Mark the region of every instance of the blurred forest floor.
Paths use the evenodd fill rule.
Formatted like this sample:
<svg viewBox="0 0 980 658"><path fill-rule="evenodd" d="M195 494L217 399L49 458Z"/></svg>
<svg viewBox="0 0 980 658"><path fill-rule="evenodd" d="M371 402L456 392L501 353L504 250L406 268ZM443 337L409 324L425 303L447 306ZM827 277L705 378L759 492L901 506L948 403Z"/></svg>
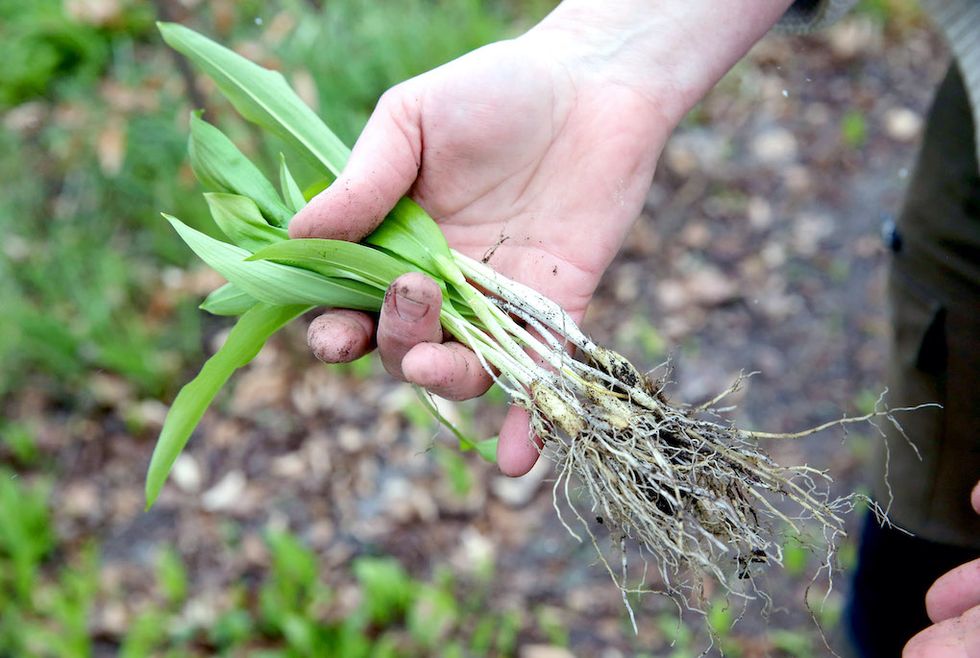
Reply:
<svg viewBox="0 0 980 658"><path fill-rule="evenodd" d="M209 221L184 157L188 111L199 104L254 156L269 164L274 154L218 100L210 85L182 70L152 29L160 11L285 72L301 94L350 142L388 85L529 24L548 4L399 1L401 14L367 2L126 2L119 0L19 3L0 0L0 179L0 414L0 656L306 656L696 656L710 644L732 656L821 656L829 653L803 601L820 559L788 538L785 568L767 575L775 606L766 620L753 605L744 613L707 587L707 616L678 619L675 604L653 596L635 602L640 634L632 634L621 598L589 546L573 540L555 519L546 460L524 479L507 480L473 454L459 453L406 386L391 381L372 358L330 369L311 360L300 323L277 336L206 416L154 510L143 512L143 474L169 400L228 331L225 320L201 315L194 306L219 282L185 250L156 212L164 209L206 229ZM887 333L881 229L899 209L930 98L947 65L945 47L914 7L900 0L867 1L842 23L813 37L768 36L685 120L664 151L643 215L603 282L584 326L593 337L651 368L671 356L675 397L693 403L713 397L743 371L759 371L735 397L737 423L770 431L790 431L870 409L881 391ZM865 488L877 439L870 427L771 447L775 460L830 469L839 495ZM502 416L502 396L493 392L481 401L442 405L444 414L478 437L493 435ZM816 616L835 643L855 547L849 538L840 551L842 570ZM827 583L817 580L809 600L819 604Z"/></svg>

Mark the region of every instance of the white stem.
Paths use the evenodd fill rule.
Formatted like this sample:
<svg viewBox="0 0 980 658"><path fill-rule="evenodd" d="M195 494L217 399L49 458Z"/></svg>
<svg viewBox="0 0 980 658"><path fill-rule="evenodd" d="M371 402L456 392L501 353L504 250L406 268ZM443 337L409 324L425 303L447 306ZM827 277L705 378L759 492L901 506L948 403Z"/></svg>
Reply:
<svg viewBox="0 0 980 658"><path fill-rule="evenodd" d="M558 332L586 354L590 356L597 346L585 335L559 305L533 289L503 276L484 264L468 257L458 251L452 250L453 257L457 265L466 276L498 296L517 306L525 307L544 324Z"/></svg>
<svg viewBox="0 0 980 658"><path fill-rule="evenodd" d="M550 366L556 370L561 370L563 366L563 360L561 354L561 346L551 349L546 346L513 320L510 316L498 307L494 302L490 304L492 311L500 323L510 334L523 343L525 347L537 355Z"/></svg>
<svg viewBox="0 0 980 658"><path fill-rule="evenodd" d="M541 377L540 369L529 360L530 366L517 361L464 319L453 314L444 313L442 317L444 324L449 331L476 353L484 368L505 390L512 399L522 399L528 397L518 389L529 387L531 383ZM514 388L504 385L494 371L491 365L499 369L501 373L516 384Z"/></svg>
<svg viewBox="0 0 980 658"><path fill-rule="evenodd" d="M586 377L590 376L598 380L604 381L609 384L616 385L621 384L614 377L583 362L575 359L571 356L565 346L561 344L552 331L546 327L536 318L523 308L502 300L503 310L516 316L527 324L547 341L553 352L558 355L564 366L578 371L581 376Z"/></svg>
<svg viewBox="0 0 980 658"><path fill-rule="evenodd" d="M499 320L496 307L488 301L484 295L466 281L453 286L482 323L485 330L489 332L497 342L500 349L504 351L527 368L532 369L536 367L534 361L514 340Z"/></svg>

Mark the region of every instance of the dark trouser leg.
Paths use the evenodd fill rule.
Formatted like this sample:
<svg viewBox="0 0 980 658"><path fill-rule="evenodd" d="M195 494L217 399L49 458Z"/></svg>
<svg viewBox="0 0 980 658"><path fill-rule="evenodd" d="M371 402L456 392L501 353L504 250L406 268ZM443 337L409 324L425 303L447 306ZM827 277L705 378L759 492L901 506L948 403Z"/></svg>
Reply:
<svg viewBox="0 0 980 658"><path fill-rule="evenodd" d="M899 225L890 283L894 333L889 368L889 406L909 406L925 402L940 402L944 408L905 414L899 419L922 458L896 430L888 433L888 452L882 451L877 469L880 474L888 467L888 478L875 486L875 498L882 507L888 507L891 521L914 534L914 538L894 529L877 528L871 519L864 529L848 617L851 633L861 658L896 658L910 637L929 624L922 599L934 579L950 568L980 555L980 521L969 504L970 489L980 477L980 181L969 105L958 71L953 67L942 84L931 111L922 148Z"/></svg>
<svg viewBox="0 0 980 658"><path fill-rule="evenodd" d="M904 645L912 635L930 624L924 604L925 593L935 580L945 572L976 557L976 550L929 541L920 537L912 537L894 528L882 528L870 513L865 520L860 543L858 567L852 582L852 593L848 611L849 630L858 655L864 658L898 658Z"/></svg>

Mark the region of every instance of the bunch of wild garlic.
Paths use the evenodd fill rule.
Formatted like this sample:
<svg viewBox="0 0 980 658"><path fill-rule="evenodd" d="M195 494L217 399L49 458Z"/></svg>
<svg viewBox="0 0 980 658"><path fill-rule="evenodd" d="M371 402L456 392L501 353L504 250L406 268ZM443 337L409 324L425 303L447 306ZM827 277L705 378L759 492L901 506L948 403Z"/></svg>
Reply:
<svg viewBox="0 0 980 658"><path fill-rule="evenodd" d="M414 202L403 198L379 227L360 244L320 239L287 240L286 225L307 201L281 158L279 190L216 128L195 115L191 117L190 157L194 173L211 192L205 195L215 222L231 242L214 239L165 214L187 245L229 282L209 295L201 307L217 315L241 316L222 347L180 392L170 410L150 464L146 485L147 505L155 501L172 466L212 399L236 369L248 363L273 333L314 306L379 311L387 286L406 271L424 272L442 287L441 323L447 332L470 348L514 402L529 411L532 427L559 469L554 485L555 501L566 500L583 532L598 546L591 524L573 502L576 487L588 492L589 516L600 518L616 540L635 539L642 552L656 561L668 592L694 587L678 576L684 568L713 575L731 589L734 577L746 577L750 564L782 561L775 529L804 517L817 520L830 544L842 533L841 513L854 498L831 499L823 490L828 475L806 466L781 467L756 446L759 438L797 438L822 428L793 435L760 434L704 419L721 397L698 409L671 403L663 393L663 383L644 376L623 357L592 342L556 303L449 248L435 222ZM327 176L336 176L345 165L350 151L288 87L284 79L181 25L160 24L164 39L205 71L244 117L278 136ZM628 590L626 574L602 560L624 595ZM476 448L490 459L492 443L473 443L458 433L463 449ZM795 512L782 512L771 500L794 503ZM843 423L890 414L882 411Z"/></svg>

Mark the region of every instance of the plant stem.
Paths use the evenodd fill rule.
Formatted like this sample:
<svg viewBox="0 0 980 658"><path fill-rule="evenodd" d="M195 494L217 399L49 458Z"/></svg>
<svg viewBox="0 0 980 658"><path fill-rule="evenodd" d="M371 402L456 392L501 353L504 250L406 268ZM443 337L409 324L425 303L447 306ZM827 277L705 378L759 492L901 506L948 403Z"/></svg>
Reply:
<svg viewBox="0 0 980 658"><path fill-rule="evenodd" d="M529 313L580 349L585 355L591 356L598 347L578 327L577 325L558 304L531 288L502 276L484 264L454 250L453 257L462 272L470 279L516 307L527 309Z"/></svg>

